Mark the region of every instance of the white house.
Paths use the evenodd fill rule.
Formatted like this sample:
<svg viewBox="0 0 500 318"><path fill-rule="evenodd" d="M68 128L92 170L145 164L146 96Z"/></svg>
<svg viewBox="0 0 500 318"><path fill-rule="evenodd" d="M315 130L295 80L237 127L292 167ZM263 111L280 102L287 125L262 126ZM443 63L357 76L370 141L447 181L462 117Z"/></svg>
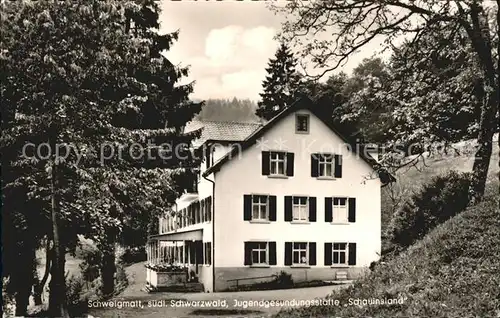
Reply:
<svg viewBox="0 0 500 318"><path fill-rule="evenodd" d="M381 249L381 187L391 180L389 175L378 173L379 165L364 149L352 148L327 120L318 114L311 100L304 97L264 124L220 123L191 123L186 129L197 129L203 126L202 136L194 145L204 157L196 187L182 195L173 208L178 213L160 218L160 234L150 237L149 261L165 260L189 265L204 287L205 291L220 291L235 285L237 281L247 284L265 280L282 270L290 273L295 281L318 280L355 279L374 261L378 259Z"/></svg>

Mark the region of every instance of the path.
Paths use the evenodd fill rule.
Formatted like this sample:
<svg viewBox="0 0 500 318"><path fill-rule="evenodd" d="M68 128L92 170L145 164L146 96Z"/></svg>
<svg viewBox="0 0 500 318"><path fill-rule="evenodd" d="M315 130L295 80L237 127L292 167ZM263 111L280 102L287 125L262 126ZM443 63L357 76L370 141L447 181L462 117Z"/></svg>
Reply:
<svg viewBox="0 0 500 318"><path fill-rule="evenodd" d="M173 317L177 318L190 317L205 317L209 316L216 317L267 317L279 311L283 307L271 305L270 301L305 301L317 298L323 298L329 294L335 289L339 289L343 286L327 286L280 290L238 292L224 293L147 293L141 290L145 284L145 269L143 263L132 265L126 269L129 280L129 285L122 294L107 305L113 304L114 308L107 308L91 309L90 314L94 317L113 317L128 318L137 317L156 318ZM197 307L203 303L207 306L203 308ZM178 306L187 304L188 302L192 306ZM142 308L138 308L140 300ZM119 308L120 305L129 307ZM254 302L253 307L249 301Z"/></svg>

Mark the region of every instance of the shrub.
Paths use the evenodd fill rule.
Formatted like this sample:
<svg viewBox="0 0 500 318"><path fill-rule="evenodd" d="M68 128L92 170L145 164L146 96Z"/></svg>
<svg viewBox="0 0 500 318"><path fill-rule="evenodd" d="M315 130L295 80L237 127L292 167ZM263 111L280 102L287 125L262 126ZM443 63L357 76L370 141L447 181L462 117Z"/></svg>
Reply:
<svg viewBox="0 0 500 318"><path fill-rule="evenodd" d="M87 300L84 294L84 287L85 283L82 277L78 276L72 276L66 279L66 293L68 309L69 313L71 317L75 317L82 316L86 312L87 308Z"/></svg>
<svg viewBox="0 0 500 318"><path fill-rule="evenodd" d="M87 282L91 282L98 278L100 274L100 269L102 254L98 249L94 247L95 248L81 249L80 257L83 261L79 265L83 278Z"/></svg>
<svg viewBox="0 0 500 318"><path fill-rule="evenodd" d="M121 256L121 259L124 264L131 264L141 262L143 262L147 260L147 255L145 247L133 247L131 248L126 248Z"/></svg>
<svg viewBox="0 0 500 318"><path fill-rule="evenodd" d="M389 230L391 241L396 244L403 247L408 247L428 233L431 229L440 224L464 210L468 204L468 193L470 182L470 174L452 171L447 174L435 177L427 184L422 187L419 191L411 196L410 199L397 210L392 220Z"/></svg>
<svg viewBox="0 0 500 318"><path fill-rule="evenodd" d="M276 277L272 283L274 284L276 288L289 288L293 287L294 283L293 278L292 280L292 275L284 271L281 271Z"/></svg>

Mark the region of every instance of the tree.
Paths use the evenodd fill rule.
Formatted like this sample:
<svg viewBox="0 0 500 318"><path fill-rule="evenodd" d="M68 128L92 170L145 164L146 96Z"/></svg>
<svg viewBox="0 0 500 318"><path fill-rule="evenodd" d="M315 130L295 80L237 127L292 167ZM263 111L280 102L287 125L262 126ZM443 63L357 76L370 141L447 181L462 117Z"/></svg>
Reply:
<svg viewBox="0 0 500 318"><path fill-rule="evenodd" d="M288 2L284 8L274 6L275 11L296 15L298 19L285 21L283 25L283 35L286 41L293 41L312 34L317 35L328 34L322 41L318 38L304 45L302 52L303 56L311 56L316 66L325 67L323 74L339 67L355 52L364 47L375 39L384 38L387 47L391 48L395 42L403 37L418 45L423 33L447 31L445 36L453 36L458 29L467 35L467 42L473 48L474 56L480 66L485 95L482 101L477 140L478 146L473 167L473 180L471 188L471 198L473 202L480 201L484 193L485 185L492 149L492 139L495 129L495 119L498 109L500 90L499 79L500 75L500 43L498 39L498 27L500 23L499 2L474 0L470 1L440 1L436 0L421 2L399 0L381 1L354 0L348 1L312 1L306 2L296 0ZM437 53L441 48L437 44L434 49Z"/></svg>
<svg viewBox="0 0 500 318"><path fill-rule="evenodd" d="M468 42L465 32L456 32L453 37L447 36L447 29L443 27L444 31L427 34L422 34L418 44L406 41L399 47L394 49L394 53L391 58L391 87L385 91L385 103L394 105L393 118L397 119L391 129L394 139L406 139L413 143L426 143L430 145L434 142L440 142L448 144L477 136L482 101L484 95L481 71L471 46ZM437 42L441 47L439 51L434 50ZM409 131L412 137L408 138Z"/></svg>
<svg viewBox="0 0 500 318"><path fill-rule="evenodd" d="M365 59L353 70L353 74L347 79L343 89L343 93L346 97L342 106L338 111L342 123L346 126L352 127L355 131L354 135L358 141L369 143L376 143L380 144L386 142L390 137L387 132L391 126L391 121L392 105L386 101L385 96L393 84L391 80L390 71L388 65L378 57Z"/></svg>
<svg viewBox="0 0 500 318"><path fill-rule="evenodd" d="M300 86L300 76L296 69L297 61L287 45L282 41L277 51L274 58L271 58L266 69L268 74L263 82L263 91L260 95L262 100L258 102L258 107L256 111L256 115L266 120L269 120L286 107L291 105L298 97Z"/></svg>
<svg viewBox="0 0 500 318"><path fill-rule="evenodd" d="M173 176L190 169L193 159L184 147L166 159L160 155L184 145L197 136L196 132L186 135L180 133L180 128L200 110L201 103L192 103L187 96L194 90L192 84L178 85L179 78L187 75L187 69L173 66L160 52L168 50L178 34L158 34L158 5L153 1L109 1L30 2L26 1L3 3L0 47L2 90L2 200L7 224L2 223L3 230L13 235L3 242L14 241L3 246L10 256L19 251L27 259L44 237L52 244L49 310L52 316L68 316L65 300L65 253L75 247L78 233L94 239L104 252L102 269L104 294L112 292L114 256L111 246L135 213L160 213L171 203L178 188L171 182ZM33 279L24 279L23 289L16 289L17 314L24 315ZM2 274L20 282L28 270L17 270L15 260L3 255L8 270ZM45 143L48 154L25 153L27 142L37 146ZM133 153L136 145L145 150L138 159ZM133 202L144 202L138 212ZM111 150L121 152L109 157ZM19 200L20 193L27 201Z"/></svg>

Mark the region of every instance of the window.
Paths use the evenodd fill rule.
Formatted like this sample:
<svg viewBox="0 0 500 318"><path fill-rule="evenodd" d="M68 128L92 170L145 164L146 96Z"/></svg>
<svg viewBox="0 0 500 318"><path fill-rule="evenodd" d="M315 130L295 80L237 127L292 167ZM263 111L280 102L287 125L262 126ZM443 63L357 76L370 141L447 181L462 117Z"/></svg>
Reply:
<svg viewBox="0 0 500 318"><path fill-rule="evenodd" d="M293 197L293 221L307 221L309 216L309 212L308 199L307 197Z"/></svg>
<svg viewBox="0 0 500 318"><path fill-rule="evenodd" d="M244 195L243 202L243 221L254 221L258 223L267 223L271 222L276 221L276 196L264 194L250 194Z"/></svg>
<svg viewBox="0 0 500 318"><path fill-rule="evenodd" d="M356 249L357 251L356 245L358 244L351 242L350 243L344 242L335 242L331 243L325 243L325 251L324 266L337 266L356 265Z"/></svg>
<svg viewBox="0 0 500 318"><path fill-rule="evenodd" d="M347 198L333 198L333 209L332 222L337 223L345 223L349 221L348 216L348 211Z"/></svg>
<svg viewBox="0 0 500 318"><path fill-rule="evenodd" d="M251 261L253 265L259 265L268 264L268 246L267 242L256 242L252 248L251 253Z"/></svg>
<svg viewBox="0 0 500 318"><path fill-rule="evenodd" d="M252 220L267 220L268 218L268 196L263 196L255 195L253 196L252 197Z"/></svg>
<svg viewBox="0 0 500 318"><path fill-rule="evenodd" d="M286 159L286 153L284 152L271 152L270 155L270 174L273 175L285 175Z"/></svg>
<svg viewBox="0 0 500 318"><path fill-rule="evenodd" d="M308 133L309 131L309 115L305 114L297 114L296 117L296 133Z"/></svg>
<svg viewBox="0 0 500 318"><path fill-rule="evenodd" d="M210 221L211 221L212 217L212 197L208 197L207 199L206 197L207 216L207 220Z"/></svg>
<svg viewBox="0 0 500 318"><path fill-rule="evenodd" d="M276 253L276 242L258 241L248 241L244 243L245 256L244 259L244 265L257 266L266 266L264 267L275 265L277 264Z"/></svg>
<svg viewBox="0 0 500 318"><path fill-rule="evenodd" d="M331 177L333 176L334 166L334 156L330 154L321 154L318 159L319 169L319 176L322 177Z"/></svg>
<svg viewBox="0 0 500 318"><path fill-rule="evenodd" d="M290 152L279 151L275 152L263 151L262 154L262 175L270 176L294 176L294 153Z"/></svg>
<svg viewBox="0 0 500 318"><path fill-rule="evenodd" d="M325 153L317 153L311 155L311 177L342 178L342 155L338 155Z"/></svg>
<svg viewBox="0 0 500 318"><path fill-rule="evenodd" d="M207 169L214 165L214 150L213 145L212 145L205 149L206 170Z"/></svg>
<svg viewBox="0 0 500 318"><path fill-rule="evenodd" d="M304 242L295 242L293 243L292 252L292 264L295 265L304 264L308 264L308 243Z"/></svg>
<svg viewBox="0 0 500 318"><path fill-rule="evenodd" d="M332 265L347 265L347 254L348 256L347 247L347 243L333 243L332 246Z"/></svg>

